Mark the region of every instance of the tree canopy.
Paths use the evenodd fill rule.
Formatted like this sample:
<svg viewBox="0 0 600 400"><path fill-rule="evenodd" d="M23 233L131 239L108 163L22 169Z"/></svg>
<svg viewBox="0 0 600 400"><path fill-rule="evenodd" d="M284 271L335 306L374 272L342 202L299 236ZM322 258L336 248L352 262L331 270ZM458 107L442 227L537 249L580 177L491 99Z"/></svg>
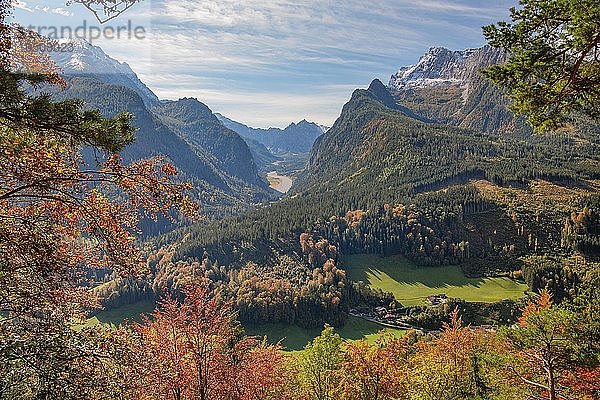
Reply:
<svg viewBox="0 0 600 400"><path fill-rule="evenodd" d="M521 8L511 8L511 22L501 22L483 28L484 35L492 46L504 49L508 54L508 60L503 64L492 66L484 72L489 78L506 89L513 102L512 108L516 113L525 115L532 126L538 131L550 131L565 125L581 114L596 120L600 119L600 4L595 0L520 0Z"/></svg>

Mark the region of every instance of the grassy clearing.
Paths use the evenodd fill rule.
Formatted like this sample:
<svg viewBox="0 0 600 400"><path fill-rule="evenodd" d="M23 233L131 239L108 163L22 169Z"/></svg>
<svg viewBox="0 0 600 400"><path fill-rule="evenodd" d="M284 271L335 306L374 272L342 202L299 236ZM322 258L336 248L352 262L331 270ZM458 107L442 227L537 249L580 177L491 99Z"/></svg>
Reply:
<svg viewBox="0 0 600 400"><path fill-rule="evenodd" d="M250 325L245 326L246 333L251 336L267 336L267 340L272 344L281 341L286 350L293 351L302 350L306 344L320 334L322 329L304 329L297 326L278 323ZM125 320L132 321L141 321L141 315L150 313L154 310L155 304L149 301L143 301L107 311L103 311L88 320L84 327L92 327L100 325L115 326L122 324ZM405 331L385 328L371 322L354 317L350 317L343 328L338 329L338 333L345 339L354 340L365 339L371 343L376 340L381 330L392 333L397 336L402 335Z"/></svg>
<svg viewBox="0 0 600 400"><path fill-rule="evenodd" d="M256 336L267 336L269 343L276 343L282 340L282 344L287 350L294 351L302 350L306 344L320 334L322 329L306 329L293 325L274 323L275 324L245 325L247 335ZM395 329L384 328L374 323L355 317L349 317L344 327L337 329L341 337L348 340L356 340L365 339L372 344L379 336L381 330L391 333L397 336L404 334L404 331Z"/></svg>
<svg viewBox="0 0 600 400"><path fill-rule="evenodd" d="M497 278L466 278L458 266L430 267L418 267L401 256L383 257L372 255L355 255L344 258L343 267L347 273L349 278L355 281L364 281L374 288L393 293L397 300L406 306L424 305L427 296L437 294L445 294L450 297L475 302L494 302L506 299L518 299L523 297L528 288L526 284L505 277Z"/></svg>
<svg viewBox="0 0 600 400"><path fill-rule="evenodd" d="M104 324L112 326L117 326L122 324L125 320L132 321L141 322L141 316L144 315L151 314L155 308L155 303L151 301L142 301L140 302L134 303L110 310L102 311L95 316L87 320L86 326L91 327L96 326L100 324Z"/></svg>

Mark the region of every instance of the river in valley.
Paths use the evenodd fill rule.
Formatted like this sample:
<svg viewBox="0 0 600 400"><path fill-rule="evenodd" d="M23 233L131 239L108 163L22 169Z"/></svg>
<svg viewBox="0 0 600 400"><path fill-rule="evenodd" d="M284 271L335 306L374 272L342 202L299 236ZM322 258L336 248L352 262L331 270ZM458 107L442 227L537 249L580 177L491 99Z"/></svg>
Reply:
<svg viewBox="0 0 600 400"><path fill-rule="evenodd" d="M289 176L280 175L275 171L266 174L271 187L272 188L281 193L287 193L290 189L292 185L293 181Z"/></svg>

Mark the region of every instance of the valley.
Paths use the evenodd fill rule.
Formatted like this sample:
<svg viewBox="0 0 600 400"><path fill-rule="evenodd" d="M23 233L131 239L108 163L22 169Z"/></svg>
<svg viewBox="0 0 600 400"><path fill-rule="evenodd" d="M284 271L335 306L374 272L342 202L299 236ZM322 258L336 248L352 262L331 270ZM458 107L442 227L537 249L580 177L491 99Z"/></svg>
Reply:
<svg viewBox="0 0 600 400"><path fill-rule="evenodd" d="M477 69L499 59L492 49L484 48L455 53L433 48L417 64L395 75L388 86L375 78L366 90L356 89L331 129L304 120L284 128L256 129L213 112L195 99L182 99L153 109L159 120L191 146L210 150L208 158L230 182L241 178L263 192L268 180L272 193L254 205L149 238L147 245L149 274L140 281L123 281L113 274L102 276L103 283L94 289L107 308L118 308L133 301L164 296L165 288L177 292L199 276L235 306L242 324L253 327L270 326L277 332L284 328L317 330L326 323L342 330L356 309L367 316L395 301L393 316L404 324L427 330L439 330L448 317L450 306L441 309L427 302L429 296L444 295L444 302L463 310L469 323L503 324L515 320L521 303L550 282L557 297L568 296L578 279L570 271L578 268L573 253L584 251L592 264L598 254L596 181L600 175L600 144L597 130L582 123L570 134L526 135L518 121L503 113L476 114L481 109L504 110L495 88L486 85L481 96L472 91L483 81ZM422 112L428 101L439 104L449 96L469 98L471 125L436 114ZM430 98L422 98L420 108L404 100L416 90L430 90ZM243 190L229 193L240 201L248 192ZM455 75L467 64L471 72ZM484 130L474 120L500 118L483 122Z"/></svg>
<svg viewBox="0 0 600 400"><path fill-rule="evenodd" d="M67 40L73 52L50 53L39 46L19 47L46 39L4 20L15 12L45 13L59 19L76 16L62 9L27 8L27 3L0 0L0 301L0 400L60 400L97 399L422 400L595 400L600 398L600 73L600 9L590 2L522 1L523 11L509 11L516 25L484 26L485 42L447 40L469 48L458 50L407 45L403 35L418 28L397 19L394 11L407 13L402 1L360 8L358 26L346 24L345 7L356 8L355 2L308 2L291 6L285 2L224 2L216 6L173 1L151 6L152 23L164 28L152 37L161 73L135 70L84 39ZM411 14L427 8L430 17L470 23L484 5L409 4ZM300 41L315 25L324 30L333 23L336 32L330 45ZM136 10L137 0L115 5L81 3L95 15ZM395 44L365 34L382 24L394 34ZM578 29L564 30L571 20L544 16L572 12ZM552 31L531 38L525 33L557 22ZM174 54L186 46L186 65ZM375 71L388 71L389 80L374 77ZM219 54L234 43L236 54ZM520 25L524 15L537 23ZM548 92L536 90L560 82ZM532 40L533 50L519 47Z"/></svg>

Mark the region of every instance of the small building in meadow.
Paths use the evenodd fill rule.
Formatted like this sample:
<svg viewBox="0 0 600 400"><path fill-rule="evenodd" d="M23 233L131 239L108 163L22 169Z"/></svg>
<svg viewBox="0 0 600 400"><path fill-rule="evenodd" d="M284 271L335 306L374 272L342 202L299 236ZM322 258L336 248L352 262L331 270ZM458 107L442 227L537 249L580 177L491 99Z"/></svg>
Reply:
<svg viewBox="0 0 600 400"><path fill-rule="evenodd" d="M441 294L437 295L432 295L427 297L427 301L430 305L434 306L447 303L449 299L447 295L445 294Z"/></svg>

